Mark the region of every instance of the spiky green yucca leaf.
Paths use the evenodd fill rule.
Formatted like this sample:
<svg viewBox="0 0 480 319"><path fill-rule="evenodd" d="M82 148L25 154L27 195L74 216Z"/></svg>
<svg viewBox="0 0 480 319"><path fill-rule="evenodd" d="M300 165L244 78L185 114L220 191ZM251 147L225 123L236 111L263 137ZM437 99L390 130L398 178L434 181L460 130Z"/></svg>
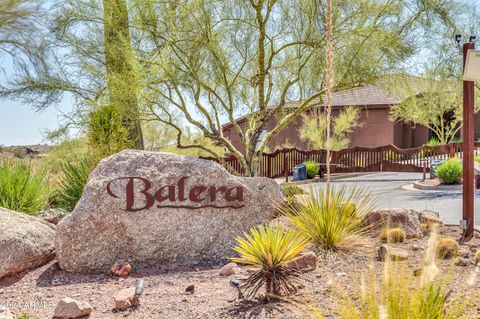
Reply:
<svg viewBox="0 0 480 319"><path fill-rule="evenodd" d="M48 184L46 180L46 174L44 169L34 170L30 164L20 161L5 160L0 165L0 206L13 210L23 212L34 215L46 205L48 196Z"/></svg>
<svg viewBox="0 0 480 319"><path fill-rule="evenodd" d="M238 245L234 249L242 256L238 258L231 258L232 261L248 266L261 268L267 271L287 264L298 259L298 255L305 247L307 243L306 239L293 232L284 230L278 226L261 226L250 229L250 234L244 233L244 238L238 236L237 241Z"/></svg>
<svg viewBox="0 0 480 319"><path fill-rule="evenodd" d="M346 249L351 248L351 244L356 243L359 236L368 229L362 225L363 219L374 207L374 201L371 195L365 189L356 187L349 190L343 187L338 189L332 188L326 193L321 189L311 190L311 198L307 199L300 205L286 207L282 212L294 223L296 230L319 248L330 249Z"/></svg>
<svg viewBox="0 0 480 319"><path fill-rule="evenodd" d="M306 247L307 241L305 238L291 231L285 231L282 227L266 225L268 226L259 226L250 230L250 234L244 233L245 238L237 237L237 245L234 249L241 255L237 258L230 258L230 260L250 267L261 268L246 279L242 281L241 287L245 292L245 296L254 296L262 286L266 286L267 298L269 294L278 295L283 293L290 294L296 291L296 281L297 271L287 267L288 264L300 258L299 254Z"/></svg>
<svg viewBox="0 0 480 319"><path fill-rule="evenodd" d="M93 161L89 159L81 159L77 162L65 162L61 164L63 174L60 180L59 187L56 195L58 199L58 207L64 208L68 211L73 211L77 202L81 197L89 175L92 170L93 165Z"/></svg>

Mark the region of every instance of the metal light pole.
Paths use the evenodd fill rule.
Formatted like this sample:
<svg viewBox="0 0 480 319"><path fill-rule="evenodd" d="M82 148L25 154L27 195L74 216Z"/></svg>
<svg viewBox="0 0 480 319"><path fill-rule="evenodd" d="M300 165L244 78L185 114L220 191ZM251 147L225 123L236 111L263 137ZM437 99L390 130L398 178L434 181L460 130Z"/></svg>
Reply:
<svg viewBox="0 0 480 319"><path fill-rule="evenodd" d="M474 82L463 80L463 124L462 128L463 150L463 219L461 224L463 232L463 239L468 240L472 238L474 231ZM465 72L468 51L475 49L474 37L470 37L470 41L463 44L463 66ZM461 38L457 35L457 42L459 43Z"/></svg>

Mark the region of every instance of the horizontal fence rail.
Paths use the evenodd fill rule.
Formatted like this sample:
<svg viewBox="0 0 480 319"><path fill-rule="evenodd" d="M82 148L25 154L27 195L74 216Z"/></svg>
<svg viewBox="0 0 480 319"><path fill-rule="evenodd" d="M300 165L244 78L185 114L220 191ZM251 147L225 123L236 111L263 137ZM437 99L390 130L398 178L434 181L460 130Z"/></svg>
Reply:
<svg viewBox="0 0 480 319"><path fill-rule="evenodd" d="M403 172L421 172L425 169L428 173L430 165L433 160L442 160L454 157L463 158L463 143L449 143L451 144L429 147L431 146L423 146L414 148L400 149L393 145L389 145L371 148L367 147L355 147L331 152L331 173L346 173L380 171ZM323 169L326 161L326 150L305 150L294 148L284 148L286 149L277 150L272 153L265 153L261 155L257 175L273 178L289 175L292 173L294 167L306 161L311 160L320 164ZM235 156L229 155L224 158L224 164L229 171L235 174L244 175L244 170L240 162ZM474 147L474 156L480 155L480 142L475 142ZM201 157L205 159L217 161L214 157Z"/></svg>

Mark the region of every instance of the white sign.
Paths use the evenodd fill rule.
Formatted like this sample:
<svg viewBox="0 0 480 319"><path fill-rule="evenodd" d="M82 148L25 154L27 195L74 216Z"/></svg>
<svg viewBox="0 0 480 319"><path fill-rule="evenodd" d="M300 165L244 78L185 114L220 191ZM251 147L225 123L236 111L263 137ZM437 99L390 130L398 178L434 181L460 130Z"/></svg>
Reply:
<svg viewBox="0 0 480 319"><path fill-rule="evenodd" d="M480 50L476 50L470 49L467 53L466 63L465 64L464 75L463 80L466 81L480 81Z"/></svg>

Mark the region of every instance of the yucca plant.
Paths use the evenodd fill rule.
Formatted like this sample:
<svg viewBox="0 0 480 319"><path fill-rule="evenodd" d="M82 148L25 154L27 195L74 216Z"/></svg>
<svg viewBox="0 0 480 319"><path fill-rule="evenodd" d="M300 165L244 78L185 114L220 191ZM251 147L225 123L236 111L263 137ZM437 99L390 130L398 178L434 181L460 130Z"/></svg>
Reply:
<svg viewBox="0 0 480 319"><path fill-rule="evenodd" d="M297 233L290 231L285 231L282 227L266 225L250 229L250 234L244 233L244 238L240 237L237 238L237 244L233 249L241 255L236 258L230 258L231 261L250 267L259 268L259 269L242 282L240 287L244 292L245 297L255 296L261 287L265 286L267 297L295 293L297 289L296 285L298 272L286 266L299 258L301 251L306 247L307 243L306 239Z"/></svg>
<svg viewBox="0 0 480 319"><path fill-rule="evenodd" d="M5 160L0 165L0 206L12 210L34 215L47 204L48 192L48 184L46 180L46 174L44 169L34 169L31 165L21 161Z"/></svg>
<svg viewBox="0 0 480 319"><path fill-rule="evenodd" d="M300 205L289 206L281 211L293 222L296 231L304 236L319 249L335 250L352 248L354 244L358 244L360 235L367 231L367 227L363 225L363 218L374 208L374 201L371 195L364 188L356 187L349 190L344 187L340 188L331 188L327 192L321 189L311 190L311 197L307 199Z"/></svg>
<svg viewBox="0 0 480 319"><path fill-rule="evenodd" d="M55 192L54 196L57 202L55 206L63 208L68 211L73 211L78 201L81 197L89 175L94 167L92 159L84 158L76 162L65 162L61 164L62 175L60 178L59 187Z"/></svg>

